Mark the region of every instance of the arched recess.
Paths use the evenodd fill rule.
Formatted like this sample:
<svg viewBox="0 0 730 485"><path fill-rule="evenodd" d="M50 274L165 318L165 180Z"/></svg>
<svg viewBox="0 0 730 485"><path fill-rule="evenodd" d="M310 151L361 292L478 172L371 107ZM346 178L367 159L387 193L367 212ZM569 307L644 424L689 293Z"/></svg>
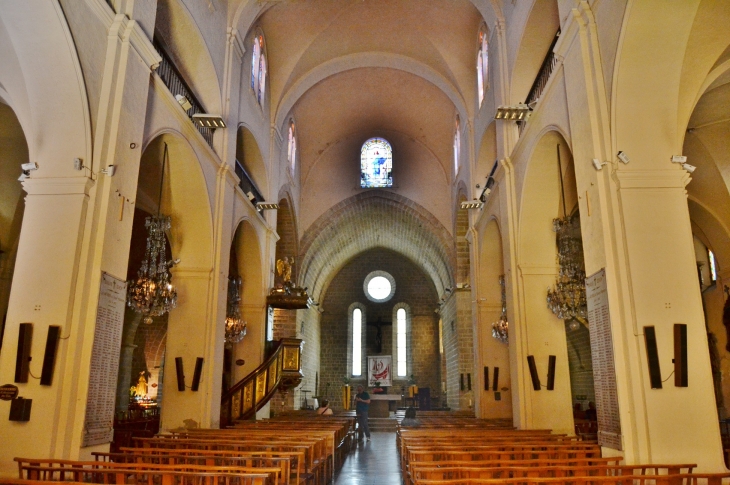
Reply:
<svg viewBox="0 0 730 485"><path fill-rule="evenodd" d="M163 43L167 53L171 58L182 76L188 83L208 113L221 114L222 110L220 83L209 49L195 21L185 5L181 0L158 0L155 24L155 38Z"/></svg>
<svg viewBox="0 0 730 485"><path fill-rule="evenodd" d="M469 218L468 211L460 208L460 203L468 200L467 188L463 182L460 182L458 190L456 209L456 213L454 218L455 222L456 248L456 280L457 284L468 284L470 280L471 261L469 244L466 237L469 229Z"/></svg>
<svg viewBox="0 0 730 485"><path fill-rule="evenodd" d="M546 288L552 287L557 275L556 254L556 238L553 229L553 219L570 213L578 200L571 151L563 136L556 131L547 131L537 142L529 159L521 194L517 240L517 261L519 272L516 279L520 289L522 320L513 324L510 329L510 345L512 358L513 408L515 421L525 426L546 426L569 433L574 433L566 335L564 322L556 317L546 306ZM538 372L543 382L547 373L549 355L556 355L555 390L550 392L534 391L532 387L526 359L528 355L534 355ZM561 202L561 185L558 163L559 148L566 204Z"/></svg>
<svg viewBox="0 0 730 485"><path fill-rule="evenodd" d="M256 139L251 131L246 127L242 125L237 129L236 148L236 158L240 163L258 190L264 195L268 189L268 180L265 162Z"/></svg>
<svg viewBox="0 0 730 485"><path fill-rule="evenodd" d="M266 330L265 325L265 309L266 283L264 279L264 267L262 253L262 249L257 232L249 220L245 219L239 223L235 233L232 245L237 257L237 270L242 280L241 303L241 316L247 323L247 334L241 342L233 346L233 360L244 359L244 365L235 365L232 374L234 384L244 377L258 366L262 362Z"/></svg>
<svg viewBox="0 0 730 485"><path fill-rule="evenodd" d="M499 224L496 219L491 219L483 230L480 238L479 257L479 272L477 282L477 323L478 327L476 336L477 348L476 368L478 396L475 396L479 405L477 412L478 416L484 418L495 418L512 419L512 386L510 380L509 346L492 337L492 323L498 321L502 313L502 289L499 279L504 277L504 258Z"/></svg>
<svg viewBox="0 0 730 485"><path fill-rule="evenodd" d="M362 192L336 205L317 219L303 235L301 245L301 265L299 269L299 283L310 288L310 293L315 300L324 293L334 275L354 256L370 248L381 247L398 252L423 268L432 280L439 295L444 294L444 289L454 287L455 256L453 249L453 238L438 220L421 206L405 197L386 191L374 190ZM377 230L363 230L366 221L378 221Z"/></svg>
<svg viewBox="0 0 730 485"><path fill-rule="evenodd" d="M487 127L483 133L478 154L475 176L475 183L479 183L481 188L476 190L478 195L483 188L487 177L491 170L493 165L497 159L497 149L496 126L496 122L492 121Z"/></svg>
<svg viewBox="0 0 730 485"><path fill-rule="evenodd" d="M21 173L21 164L29 161L28 146L25 135L15 113L11 107L3 103L0 97L0 350L1 352L7 311L11 290L12 280L25 205L24 196L21 183L17 180Z"/></svg>
<svg viewBox="0 0 730 485"><path fill-rule="evenodd" d="M535 0L523 29L518 51L512 68L510 98L512 103L524 102L545 58L549 48L560 26L558 4L557 0Z"/></svg>

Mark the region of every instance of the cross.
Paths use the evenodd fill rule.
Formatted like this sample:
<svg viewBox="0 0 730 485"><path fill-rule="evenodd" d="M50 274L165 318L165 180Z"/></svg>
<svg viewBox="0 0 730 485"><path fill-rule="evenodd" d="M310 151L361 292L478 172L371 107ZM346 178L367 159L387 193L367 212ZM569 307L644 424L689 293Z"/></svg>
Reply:
<svg viewBox="0 0 730 485"><path fill-rule="evenodd" d="M378 317L377 322L367 322L367 326L373 326L377 328L376 339L375 344L376 342L376 349L377 353L382 353L382 326L387 325L392 325L392 322L383 322L381 317Z"/></svg>

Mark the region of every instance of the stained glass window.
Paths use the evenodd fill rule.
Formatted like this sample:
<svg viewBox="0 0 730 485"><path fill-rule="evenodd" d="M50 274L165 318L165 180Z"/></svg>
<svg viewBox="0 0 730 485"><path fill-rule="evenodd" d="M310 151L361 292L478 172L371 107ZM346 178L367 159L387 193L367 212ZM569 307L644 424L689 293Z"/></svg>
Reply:
<svg viewBox="0 0 730 485"><path fill-rule="evenodd" d="M364 143L361 149L361 188L392 187L393 183L392 178L392 149L390 143L381 138L371 138Z"/></svg>
<svg viewBox="0 0 730 485"><path fill-rule="evenodd" d="M717 281L717 271L716 262L714 254L711 250L708 249L708 255L710 274L711 278L711 282L714 283Z"/></svg>
<svg viewBox="0 0 730 485"><path fill-rule="evenodd" d="M458 174L460 153L460 123L459 118L457 115L455 129L453 150L454 156L454 161L455 175Z"/></svg>
<svg viewBox="0 0 730 485"><path fill-rule="evenodd" d="M256 92L257 83L258 79L259 61L261 47L259 38L257 35L254 40L252 56L251 84L251 88Z"/></svg>
<svg viewBox="0 0 730 485"><path fill-rule="evenodd" d="M267 68L267 63L264 51L264 40L263 35L257 35L254 39L253 46L251 72L251 87L258 102L262 107L265 97L265 91Z"/></svg>
<svg viewBox="0 0 730 485"><path fill-rule="evenodd" d="M479 106L481 106L487 86L488 62L488 53L487 34L483 30L479 32L479 49L477 61L477 73Z"/></svg>
<svg viewBox="0 0 730 485"><path fill-rule="evenodd" d="M296 141L296 134L294 122L290 121L288 137L288 160L290 164L292 172L295 170L296 162L295 164L296 156L296 148L297 150Z"/></svg>

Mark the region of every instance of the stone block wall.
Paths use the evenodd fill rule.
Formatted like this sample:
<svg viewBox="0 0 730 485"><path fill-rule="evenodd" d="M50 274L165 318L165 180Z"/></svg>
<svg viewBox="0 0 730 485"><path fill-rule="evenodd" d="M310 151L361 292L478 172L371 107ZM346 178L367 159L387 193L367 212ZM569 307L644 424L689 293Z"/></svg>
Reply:
<svg viewBox="0 0 730 485"><path fill-rule="evenodd" d="M382 322L394 322L393 308L399 303L405 303L410 307L411 327L410 339L412 364L405 379L395 379L389 392L400 394L402 387L408 386L408 378L412 373L419 387L430 387L433 403L440 403L441 375L439 361L438 315L433 311L437 308L438 298L431 280L415 265L395 252L383 249L373 249L356 257L338 273L328 287L321 306L325 312L321 315L320 392L329 399L333 408L342 409L341 388L348 371L348 328L350 320L348 310L353 303L361 303L365 309L365 317L368 322L375 322L380 318ZM395 278L396 288L393 298L383 303L372 303L365 295L363 285L367 274L377 270L387 271ZM367 378L367 356L375 355L393 355L394 369L396 357L393 350L393 324L382 326L382 348L379 354L375 346L376 328L372 326L367 327L361 379L352 378L351 385L364 384Z"/></svg>

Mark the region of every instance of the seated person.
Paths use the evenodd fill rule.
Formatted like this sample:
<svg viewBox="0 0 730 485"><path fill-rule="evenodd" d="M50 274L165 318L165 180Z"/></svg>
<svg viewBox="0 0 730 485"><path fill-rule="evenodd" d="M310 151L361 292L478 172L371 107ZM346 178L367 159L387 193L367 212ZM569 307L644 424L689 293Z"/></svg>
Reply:
<svg viewBox="0 0 730 485"><path fill-rule="evenodd" d="M324 399L320 405L316 412L319 415L333 415L333 412L331 408L329 408L329 401L325 399Z"/></svg>
<svg viewBox="0 0 730 485"><path fill-rule="evenodd" d="M416 418L416 411L414 407L411 406L407 408L404 419L400 422L401 426L407 427L411 427L420 426L421 422Z"/></svg>

